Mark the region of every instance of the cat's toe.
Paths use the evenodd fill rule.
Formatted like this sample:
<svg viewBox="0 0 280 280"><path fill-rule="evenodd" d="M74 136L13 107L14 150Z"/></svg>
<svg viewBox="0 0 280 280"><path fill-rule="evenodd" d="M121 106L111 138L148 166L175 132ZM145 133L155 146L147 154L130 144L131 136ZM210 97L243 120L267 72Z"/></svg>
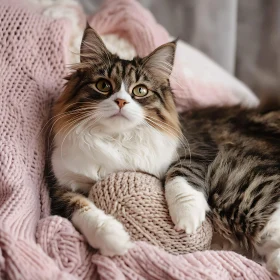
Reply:
<svg viewBox="0 0 280 280"><path fill-rule="evenodd" d="M207 201L204 194L202 192L195 189L182 177L175 177L175 178L167 182L165 186L165 194L167 202L169 208L169 212L172 220L175 225L175 230L184 230L188 234L195 233L200 226L206 218L206 213L209 209Z"/></svg>
<svg viewBox="0 0 280 280"><path fill-rule="evenodd" d="M121 255L125 254L129 249L133 247L133 243L131 242L129 234L125 230L122 224L113 218L104 222L98 229L95 235L95 242L99 244L98 247L102 255L113 257L111 256Z"/></svg>
<svg viewBox="0 0 280 280"><path fill-rule="evenodd" d="M209 208L207 202L203 196L194 196L191 200L175 203L169 206L169 210L170 214L172 220L175 225L175 230L179 231L180 230L184 230L188 234L194 234L204 221L206 217L206 213Z"/></svg>
<svg viewBox="0 0 280 280"><path fill-rule="evenodd" d="M185 230L187 234L191 234L196 232L196 231L201 225L205 219L206 214L206 210L196 207L191 206L187 203L185 204L181 204L174 207L170 207L170 213L172 220L175 225L175 230L179 231L180 230Z"/></svg>

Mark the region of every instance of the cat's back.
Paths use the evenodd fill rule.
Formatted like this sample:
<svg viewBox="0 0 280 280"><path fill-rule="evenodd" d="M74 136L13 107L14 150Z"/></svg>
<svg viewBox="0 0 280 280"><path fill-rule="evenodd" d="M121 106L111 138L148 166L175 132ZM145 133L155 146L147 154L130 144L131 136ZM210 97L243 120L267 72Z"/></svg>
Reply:
<svg viewBox="0 0 280 280"><path fill-rule="evenodd" d="M280 147L279 143L280 137L280 110L275 110L262 113L257 109L246 109L239 106L235 106L233 107L222 107L224 108L213 107L205 109L186 112L180 115L182 127L185 135L190 142L198 142L207 141L215 143L219 147L229 144L236 145L241 145L243 148L247 146L253 146L256 148L266 148L268 152L273 150L280 153Z"/></svg>
<svg viewBox="0 0 280 280"><path fill-rule="evenodd" d="M248 248L258 240L259 234L266 224L270 216L276 208L280 195L279 183L280 179L280 110L273 110L245 109L238 106L225 108L211 108L189 112L181 114L181 123L184 134L188 141L191 153L190 158L198 161L201 166L207 166L205 182L207 186L208 203L211 210L211 216L214 226L218 232L229 240L240 243L243 248Z"/></svg>

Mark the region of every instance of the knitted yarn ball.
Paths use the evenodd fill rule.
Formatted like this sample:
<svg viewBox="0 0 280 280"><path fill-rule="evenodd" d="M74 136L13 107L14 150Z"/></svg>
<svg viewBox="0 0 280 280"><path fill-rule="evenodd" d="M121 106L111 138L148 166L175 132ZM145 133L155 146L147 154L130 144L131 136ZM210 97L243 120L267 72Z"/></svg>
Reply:
<svg viewBox="0 0 280 280"><path fill-rule="evenodd" d="M176 255L181 254L210 249L212 237L212 225L207 219L195 234L187 234L183 232L178 232L174 229L174 225L170 217L161 182L156 178L152 176L138 172L118 172L110 175L103 180L95 184L90 192L89 197L96 205L106 213L112 215L122 223L134 241L145 241L162 248L168 252Z"/></svg>

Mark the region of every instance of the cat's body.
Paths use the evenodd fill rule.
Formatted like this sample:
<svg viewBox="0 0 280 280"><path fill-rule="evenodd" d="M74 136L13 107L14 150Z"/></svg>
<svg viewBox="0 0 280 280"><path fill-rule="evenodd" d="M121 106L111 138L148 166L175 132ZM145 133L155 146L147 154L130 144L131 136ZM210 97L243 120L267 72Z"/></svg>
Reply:
<svg viewBox="0 0 280 280"><path fill-rule="evenodd" d="M237 243L246 249L266 257L271 269L280 273L280 223L278 205L280 201L279 180L279 160L280 150L277 144L279 140L279 111L263 114L253 110L247 111L241 108L215 108L182 114L180 124L169 83L169 78L174 58L176 43L172 42L161 46L145 58L136 58L131 61L123 60L108 51L100 38L91 28L87 26L81 48L81 62L69 77L64 91L54 106L54 147L52 157L52 169L57 181L51 192L53 212L69 218L82 233L92 247L100 249L101 253L111 256L125 253L132 245L129 236L119 222L96 207L86 196L93 183L113 172L131 170L150 173L164 181L165 193L170 214L176 229L192 233L201 225L208 213L212 219L216 230L233 243Z"/></svg>
<svg viewBox="0 0 280 280"><path fill-rule="evenodd" d="M188 140L189 150L180 149L181 161L174 164L169 170L167 176L183 176L197 189L205 193L210 210L209 215L212 219L215 230L232 243L233 248L239 247L252 253L263 254L262 249L264 245L271 237L272 231L279 231L274 234L275 248L279 248L280 243L280 216L273 225L267 226L272 214L279 208L280 203L280 110L262 113L257 110L248 110L237 106L230 108L210 108L181 114L181 122L184 133Z"/></svg>

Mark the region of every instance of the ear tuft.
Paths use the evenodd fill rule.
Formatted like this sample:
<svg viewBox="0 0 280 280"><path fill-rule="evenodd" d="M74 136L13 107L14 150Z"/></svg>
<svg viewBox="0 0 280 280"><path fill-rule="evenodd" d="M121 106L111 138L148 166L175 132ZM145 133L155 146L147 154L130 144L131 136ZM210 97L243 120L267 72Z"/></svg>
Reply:
<svg viewBox="0 0 280 280"><path fill-rule="evenodd" d="M100 37L91 26L87 22L87 25L84 32L81 45L80 55L80 59L81 63L85 65L89 64L93 65L99 63L110 63L110 58L111 54L108 50Z"/></svg>
<svg viewBox="0 0 280 280"><path fill-rule="evenodd" d="M164 76L169 77L172 71L174 60L177 40L170 42L163 45L154 50L151 54L144 58L143 59L143 63L145 68L149 71L155 75L158 75L159 73Z"/></svg>

